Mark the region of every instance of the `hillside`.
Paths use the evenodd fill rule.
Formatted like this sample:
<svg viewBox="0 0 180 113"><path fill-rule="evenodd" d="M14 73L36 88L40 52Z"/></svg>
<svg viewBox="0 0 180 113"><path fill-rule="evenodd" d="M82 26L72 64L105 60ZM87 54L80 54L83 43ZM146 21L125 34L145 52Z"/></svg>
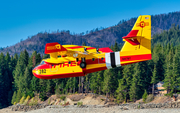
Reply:
<svg viewBox="0 0 180 113"><path fill-rule="evenodd" d="M0 49L0 52L3 52L4 54L8 51L10 55L14 55L16 53L21 54L19 53L25 49L26 49L30 55L35 50L39 53L43 54L44 52L45 44L47 43L54 42L58 42L61 44L71 44L82 45L83 42L90 46L99 47L105 47L113 45L116 41L119 43L123 43L122 41L122 37L128 34L128 33L132 28L136 20L136 18L130 18L132 19L126 21L124 20L120 21L117 25L107 28L100 30L97 28L88 32L86 33L88 34L82 35L85 33L77 34L71 34L70 31L63 31L59 32L59 31L51 33L43 32L45 33L38 33L38 34L31 37L12 46ZM166 14L154 15L152 17L152 35L158 33L163 32L161 31L170 29L171 25L175 22L175 25L180 25L180 12L173 12L171 13Z"/></svg>

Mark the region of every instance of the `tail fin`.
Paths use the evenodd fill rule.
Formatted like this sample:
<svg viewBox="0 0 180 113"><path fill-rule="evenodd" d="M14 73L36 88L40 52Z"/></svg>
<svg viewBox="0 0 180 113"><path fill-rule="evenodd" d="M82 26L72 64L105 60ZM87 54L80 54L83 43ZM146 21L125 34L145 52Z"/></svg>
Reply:
<svg viewBox="0 0 180 113"><path fill-rule="evenodd" d="M121 52L128 51L132 51L136 52L136 50L144 51L147 54L151 54L151 16L149 15L141 15L143 16L139 16L135 24L134 25L134 26L130 32L127 36L123 37L123 41L125 41L125 43L122 49L121 48Z"/></svg>
<svg viewBox="0 0 180 113"><path fill-rule="evenodd" d="M50 54L50 57L53 58L57 58L58 54L58 52L68 51L67 50L67 49L63 47L63 46L56 42L52 43L47 43L45 47L45 54Z"/></svg>

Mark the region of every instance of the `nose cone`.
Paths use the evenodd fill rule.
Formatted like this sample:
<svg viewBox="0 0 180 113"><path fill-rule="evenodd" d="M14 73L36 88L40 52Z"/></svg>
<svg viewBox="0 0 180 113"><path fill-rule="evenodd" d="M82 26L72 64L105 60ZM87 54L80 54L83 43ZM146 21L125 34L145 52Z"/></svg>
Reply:
<svg viewBox="0 0 180 113"><path fill-rule="evenodd" d="M36 66L32 71L33 75L38 78L38 66Z"/></svg>
<svg viewBox="0 0 180 113"><path fill-rule="evenodd" d="M43 79L45 78L43 77L45 77L47 73L46 72L47 69L49 69L49 66L46 64L41 64L37 66L32 70L33 75L38 78Z"/></svg>

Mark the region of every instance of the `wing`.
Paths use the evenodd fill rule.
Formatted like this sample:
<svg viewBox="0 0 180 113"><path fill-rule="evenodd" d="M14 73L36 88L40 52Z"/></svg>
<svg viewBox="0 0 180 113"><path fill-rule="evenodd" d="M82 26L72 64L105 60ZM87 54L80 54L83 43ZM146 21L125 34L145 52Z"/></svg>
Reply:
<svg viewBox="0 0 180 113"><path fill-rule="evenodd" d="M72 52L73 51L79 54L83 54L88 55L92 54L105 53L113 52L109 47L101 48L97 48L88 46L84 46L72 45L63 45L63 47L67 49L67 50Z"/></svg>
<svg viewBox="0 0 180 113"><path fill-rule="evenodd" d="M60 44L56 42L54 43L47 43L45 49L45 54L50 54L50 59L46 59L45 61L49 63L56 64L65 63L63 62L70 61L76 61L77 58L82 58L92 56L95 54L105 53L109 52L113 52L110 48L106 47L107 48L100 48L98 49L94 47L86 46L70 45L60 45Z"/></svg>

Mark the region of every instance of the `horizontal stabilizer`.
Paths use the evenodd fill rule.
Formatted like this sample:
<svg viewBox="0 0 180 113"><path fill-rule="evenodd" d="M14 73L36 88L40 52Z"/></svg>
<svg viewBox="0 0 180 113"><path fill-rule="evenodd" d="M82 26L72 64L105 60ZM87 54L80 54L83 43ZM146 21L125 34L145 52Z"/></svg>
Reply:
<svg viewBox="0 0 180 113"><path fill-rule="evenodd" d="M121 37L124 39L135 37L137 36L139 30L131 30L127 36Z"/></svg>
<svg viewBox="0 0 180 113"><path fill-rule="evenodd" d="M67 49L65 48L57 42L53 42L55 43L47 43L45 47L45 54L54 53L54 52L67 51Z"/></svg>
<svg viewBox="0 0 180 113"><path fill-rule="evenodd" d="M113 52L109 47L104 47L106 48L99 48L99 51L103 52L101 53L106 53Z"/></svg>

